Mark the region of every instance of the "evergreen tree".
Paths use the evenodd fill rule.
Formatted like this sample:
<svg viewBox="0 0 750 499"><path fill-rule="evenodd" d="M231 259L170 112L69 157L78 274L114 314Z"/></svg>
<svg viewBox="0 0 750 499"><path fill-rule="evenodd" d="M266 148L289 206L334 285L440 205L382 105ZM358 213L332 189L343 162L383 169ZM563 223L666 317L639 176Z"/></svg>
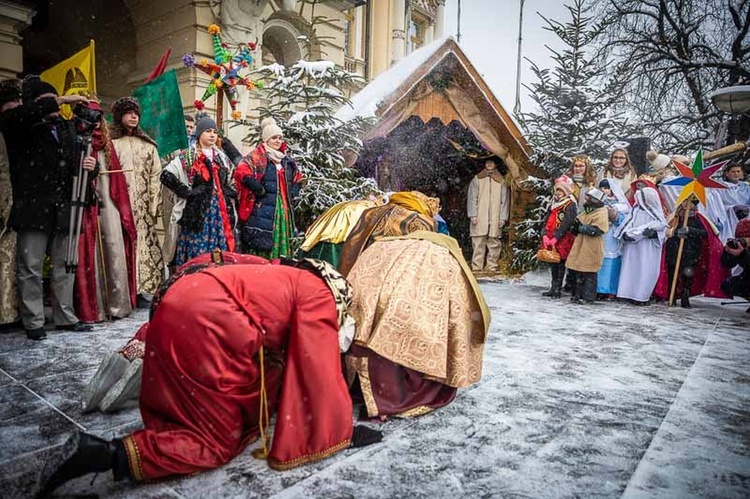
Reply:
<svg viewBox="0 0 750 499"><path fill-rule="evenodd" d="M596 49L597 42L608 25L608 21L596 16L590 0L574 0L566 6L571 20L564 22L542 17L546 23L545 29L554 33L564 46L560 51L549 48L554 65L552 69L542 68L531 60L531 68L536 81L526 86L536 106L537 110L517 116L535 153L532 160L549 174L548 181L532 178L523 183L522 187L536 194L536 203L531 203L527 210L527 218L515 227L517 234L512 262L515 269L526 270L536 266L535 258L552 193L552 180L569 169L571 156L586 153L595 163L607 161L612 144L619 138L628 136L635 131L630 129L620 107L625 82L618 79L616 70L608 62L605 52Z"/></svg>
<svg viewBox="0 0 750 499"><path fill-rule="evenodd" d="M545 29L554 33L564 46L562 50L549 49L555 66L551 69L542 68L529 60L536 82L526 86L538 109L533 112L522 113L519 118L530 142L535 150L543 168L552 176L561 175L569 166L569 159L576 154L587 154L594 162L607 160L612 144L620 137L628 136L630 131L618 105L622 100L624 82L617 77L617 72L608 62L605 52L596 50L596 43L609 24L595 15L590 0L573 0L572 5L566 5L571 17L567 23L542 17L546 23Z"/></svg>
<svg viewBox="0 0 750 499"><path fill-rule="evenodd" d="M380 192L372 179L364 178L355 170L345 166L345 154L358 154L363 144L359 137L375 123L373 119L354 119L344 123L333 115L342 106L350 103L344 91L364 82L360 76L337 68L333 62L325 61L310 62L302 60L289 68L276 64L263 67L256 71L256 77L264 82L263 92L269 104L259 108L260 119L271 115L282 129L284 138L305 179L305 183L295 206L297 228L303 230L319 215L338 202L364 198L369 194ZM248 138L252 143L260 142L260 123L242 122L250 127Z"/></svg>

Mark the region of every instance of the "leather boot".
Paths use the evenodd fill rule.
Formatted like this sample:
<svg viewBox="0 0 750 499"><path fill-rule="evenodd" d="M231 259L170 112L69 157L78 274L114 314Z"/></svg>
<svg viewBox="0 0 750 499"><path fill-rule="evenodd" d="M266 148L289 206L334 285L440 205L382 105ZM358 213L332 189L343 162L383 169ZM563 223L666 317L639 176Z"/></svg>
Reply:
<svg viewBox="0 0 750 499"><path fill-rule="evenodd" d="M64 483L87 474L117 469L117 448L114 443L82 432L77 432L67 440L62 449L64 461L46 481L42 490L37 497L46 497Z"/></svg>
<svg viewBox="0 0 750 499"><path fill-rule="evenodd" d="M559 264L550 264L551 276L551 282L550 289L546 292L542 293L542 296L547 297L554 297L555 291L555 286L557 281L557 277L560 271Z"/></svg>
<svg viewBox="0 0 750 499"><path fill-rule="evenodd" d="M692 308L689 301L690 293L691 288L693 279L692 276L692 269L684 269L686 270L685 274L691 273L691 277L684 277L681 298L680 304L682 308Z"/></svg>

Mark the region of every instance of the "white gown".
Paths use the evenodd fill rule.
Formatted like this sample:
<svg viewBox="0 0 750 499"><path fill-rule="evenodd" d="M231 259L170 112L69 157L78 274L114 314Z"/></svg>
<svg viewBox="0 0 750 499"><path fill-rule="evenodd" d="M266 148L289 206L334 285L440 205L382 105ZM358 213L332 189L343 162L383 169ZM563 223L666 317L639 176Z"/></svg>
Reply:
<svg viewBox="0 0 750 499"><path fill-rule="evenodd" d="M623 241L621 270L617 296L642 302L648 301L652 294L659 276L661 268L662 247L666 237L667 222L664 216L658 192L652 188L648 187L635 192L635 205L624 221L616 230L615 237L621 239L626 234L635 241ZM647 227L657 231L658 237L654 239L645 238L643 232Z"/></svg>

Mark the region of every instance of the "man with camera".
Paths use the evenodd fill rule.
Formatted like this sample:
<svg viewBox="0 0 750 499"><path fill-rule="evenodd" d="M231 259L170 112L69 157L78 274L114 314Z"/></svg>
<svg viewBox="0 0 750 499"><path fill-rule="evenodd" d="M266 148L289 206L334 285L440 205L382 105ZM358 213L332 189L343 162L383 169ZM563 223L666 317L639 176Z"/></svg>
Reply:
<svg viewBox="0 0 750 499"><path fill-rule="evenodd" d="M727 241L722 255L721 262L722 266L729 268L740 267L743 271L738 275L734 275L726 279L722 284L722 290L730 296L740 296L750 300L750 218L745 218L739 221L735 229L735 237Z"/></svg>
<svg viewBox="0 0 750 499"><path fill-rule="evenodd" d="M29 76L24 80L22 88L22 105L6 110L2 115L1 120L9 157L13 202L8 224L17 234L17 280L21 318L28 338L38 341L46 337L43 292L42 269L45 256L49 250L52 265L51 281L53 320L57 330L86 331L92 328L80 323L73 309L74 274L66 272L66 262L73 181L79 167L76 139L76 130L73 122L63 120L59 113L59 105L88 102L86 98L78 95L59 97L54 87L35 76ZM87 156L79 165L91 172L96 169L96 159Z"/></svg>

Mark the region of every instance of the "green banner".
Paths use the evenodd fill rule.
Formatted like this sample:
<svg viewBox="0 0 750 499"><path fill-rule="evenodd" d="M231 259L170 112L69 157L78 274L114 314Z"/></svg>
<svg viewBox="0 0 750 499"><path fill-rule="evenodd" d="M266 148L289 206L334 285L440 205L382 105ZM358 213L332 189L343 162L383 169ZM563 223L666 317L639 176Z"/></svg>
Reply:
<svg viewBox="0 0 750 499"><path fill-rule="evenodd" d="M132 94L140 101L141 109L141 126L149 135L157 141L159 155L164 156L179 150L186 149L188 145L182 104L177 80L176 71L173 69L136 89Z"/></svg>

